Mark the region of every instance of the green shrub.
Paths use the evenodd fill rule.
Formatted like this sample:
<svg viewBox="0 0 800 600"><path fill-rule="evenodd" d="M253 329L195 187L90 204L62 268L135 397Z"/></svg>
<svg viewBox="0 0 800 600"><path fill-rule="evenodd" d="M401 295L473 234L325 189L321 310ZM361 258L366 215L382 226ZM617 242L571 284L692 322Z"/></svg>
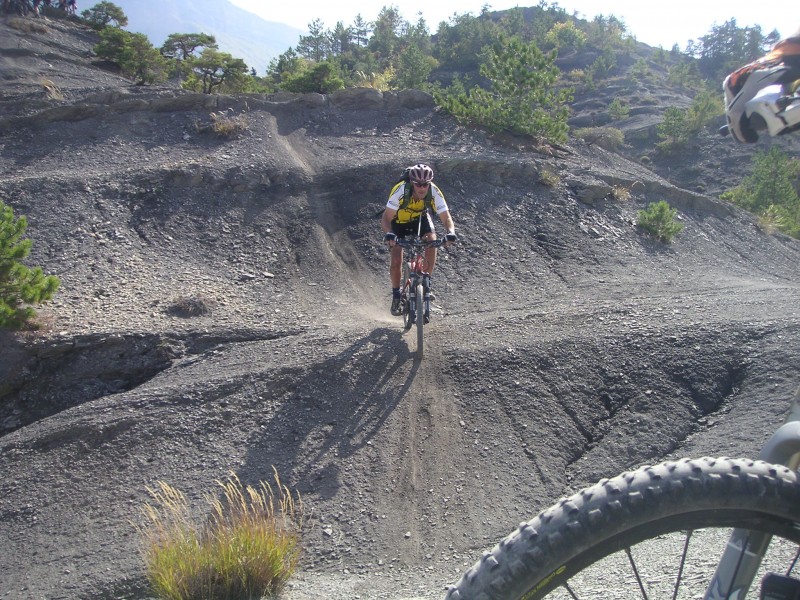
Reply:
<svg viewBox="0 0 800 600"><path fill-rule="evenodd" d="M677 209L670 207L668 203L662 200L656 203L649 204L647 209L639 211L637 223L640 227L647 231L657 240L668 244L676 234L683 230L684 225L675 221L675 217L677 213Z"/></svg>
<svg viewBox="0 0 800 600"><path fill-rule="evenodd" d="M158 50L154 48L147 37L140 33L131 33L115 27L104 27L99 32L100 41L94 48L96 54L101 58L118 64L123 74L134 79L137 84L141 85L165 81L168 68L168 63Z"/></svg>
<svg viewBox="0 0 800 600"><path fill-rule="evenodd" d="M770 227L764 227L768 232L770 228L775 228L793 237L800 238L800 197L795 189L800 173L800 162L790 157L777 147L773 147L767 152L756 152L753 158L753 169L750 175L744 178L740 185L721 194L721 199L729 201L761 218L763 223L769 223Z"/></svg>
<svg viewBox="0 0 800 600"><path fill-rule="evenodd" d="M475 86L468 92L461 80L455 79L448 89L434 90L434 97L438 105L462 122L478 125L495 132L507 131L539 138L558 143L566 141L569 129L567 119L569 112L568 103L572 98L573 89L560 89L555 85L561 72L555 65L556 52L544 53L532 42L526 42L515 36L509 37L501 35L494 43L485 47L482 54L481 74L489 83L489 89Z"/></svg>
<svg viewBox="0 0 800 600"><path fill-rule="evenodd" d="M640 58L633 65L631 70L632 76L636 79L640 81L644 81L651 77L652 74L649 65L645 59Z"/></svg>
<svg viewBox="0 0 800 600"><path fill-rule="evenodd" d="M551 170L544 168L539 173L539 179L542 184L548 187L553 188L559 184L561 180L560 176L555 172Z"/></svg>
<svg viewBox="0 0 800 600"><path fill-rule="evenodd" d="M275 476L277 494L267 482L261 482L258 488L244 487L233 473L226 482L218 482L222 489L222 499L206 497L212 512L201 527L192 517L184 494L162 481L155 490L148 488L152 501L143 508L146 525L139 527L143 542L143 555L148 579L155 595L164 600L199 600L246 599L277 595L296 568L300 553L299 536L303 520L303 509L299 494L295 500L289 490L281 484L276 471Z"/></svg>
<svg viewBox="0 0 800 600"><path fill-rule="evenodd" d="M544 41L548 46L557 48L561 51L576 50L580 50L586 44L586 34L578 29L573 21L557 22L547 33L544 38Z"/></svg>
<svg viewBox="0 0 800 600"><path fill-rule="evenodd" d="M664 116L662 122L657 125L657 134L662 141L656 144L656 148L661 152L665 154L675 153L684 147L690 138L689 126L687 122L688 110L670 106L664 112Z"/></svg>
<svg viewBox="0 0 800 600"><path fill-rule="evenodd" d="M302 93L310 93L329 94L340 89L344 89L344 83L339 74L338 69L334 63L330 62L321 62L319 63L310 65L306 68L295 74L287 75L286 79L281 83L281 88L289 92Z"/></svg>
<svg viewBox="0 0 800 600"><path fill-rule="evenodd" d="M696 62L681 62L670 66L668 71L667 82L672 85L686 89L702 89L703 85L703 79L697 68Z"/></svg>
<svg viewBox="0 0 800 600"><path fill-rule="evenodd" d="M41 267L29 268L20 262L29 255L32 241L23 237L27 228L27 221L24 215L15 220L12 208L0 201L0 327L9 328L20 328L29 324L36 312L28 305L41 303L51 299L60 285L59 279L51 275L44 275Z"/></svg>
<svg viewBox="0 0 800 600"><path fill-rule="evenodd" d="M694 98L692 104L687 111L686 120L687 129L692 134L697 134L709 123L715 120L716 118L725 114L724 106L721 94L706 90L702 90Z"/></svg>
<svg viewBox="0 0 800 600"><path fill-rule="evenodd" d="M610 117L614 120L621 120L627 118L630 113L630 107L626 102L622 102L619 98L615 98L608 106L608 112Z"/></svg>

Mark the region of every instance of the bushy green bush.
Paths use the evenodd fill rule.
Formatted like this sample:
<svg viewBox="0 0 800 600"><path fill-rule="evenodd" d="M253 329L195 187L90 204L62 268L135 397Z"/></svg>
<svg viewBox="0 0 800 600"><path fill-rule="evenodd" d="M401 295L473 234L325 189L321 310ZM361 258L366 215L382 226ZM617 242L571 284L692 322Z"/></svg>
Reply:
<svg viewBox="0 0 800 600"><path fill-rule="evenodd" d="M630 105L626 102L622 102L619 98L615 98L608 106L608 112L610 117L614 120L621 120L627 118L630 113Z"/></svg>
<svg viewBox="0 0 800 600"><path fill-rule="evenodd" d="M657 240L668 244L676 234L683 230L684 224L675 221L675 217L677 213L677 209L670 207L668 203L662 200L658 202L649 204L647 209L638 212L638 217L637 224L652 235Z"/></svg>
<svg viewBox="0 0 800 600"><path fill-rule="evenodd" d="M580 50L586 44L586 34L577 28L573 21L557 22L546 34L544 40L547 45L557 48L562 53L571 50Z"/></svg>
<svg viewBox="0 0 800 600"><path fill-rule="evenodd" d="M707 90L703 90L696 94L688 110L686 120L687 129L689 133L695 135L701 131L706 125L718 117L724 115L725 111L721 94Z"/></svg>
<svg viewBox="0 0 800 600"><path fill-rule="evenodd" d="M657 150L664 154L672 154L678 151L684 147L690 138L690 133L687 121L687 110L671 106L665 110L662 122L657 125L657 133L661 141L656 144Z"/></svg>
<svg viewBox="0 0 800 600"><path fill-rule="evenodd" d="M344 83L333 63L329 62L322 62L317 64L311 64L305 69L296 74L290 76L282 83L281 87L285 90L297 93L313 93L328 94L344 87Z"/></svg>
<svg viewBox="0 0 800 600"><path fill-rule="evenodd" d="M81 15L87 22L92 27L99 30L109 25L120 27L124 27L128 25L128 19L123 10L118 6L110 2L103 0L89 9L82 12Z"/></svg>
<svg viewBox="0 0 800 600"><path fill-rule="evenodd" d="M99 32L100 41L95 47L95 52L99 57L115 63L119 66L123 74L133 79L139 85L160 82L165 80L169 65L167 61L156 48L154 48L147 37L140 33L131 33L116 27L104 27Z"/></svg>
<svg viewBox="0 0 800 600"><path fill-rule="evenodd" d="M0 327L9 328L20 328L28 324L35 315L35 311L30 305L44 302L51 299L60 285L59 279L51 275L45 275L40 267L30 268L21 263L30 253L32 242L24 237L28 222L24 216L15 219L12 208L0 201Z"/></svg>
<svg viewBox="0 0 800 600"><path fill-rule="evenodd" d="M796 188L800 174L800 161L791 158L778 147L773 147L767 152L756 152L753 158L753 169L750 175L745 178L740 185L721 194L722 199L727 200L756 215L766 224L771 225L765 229L775 228L793 237L800 238L800 198Z"/></svg>

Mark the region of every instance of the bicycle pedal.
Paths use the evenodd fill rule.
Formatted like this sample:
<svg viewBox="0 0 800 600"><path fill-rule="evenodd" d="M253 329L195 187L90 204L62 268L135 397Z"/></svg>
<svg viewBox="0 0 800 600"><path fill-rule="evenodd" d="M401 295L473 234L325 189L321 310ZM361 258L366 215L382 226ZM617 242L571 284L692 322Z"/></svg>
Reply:
<svg viewBox="0 0 800 600"><path fill-rule="evenodd" d="M768 573L762 578L761 585L760 600L800 600L800 580L775 573Z"/></svg>

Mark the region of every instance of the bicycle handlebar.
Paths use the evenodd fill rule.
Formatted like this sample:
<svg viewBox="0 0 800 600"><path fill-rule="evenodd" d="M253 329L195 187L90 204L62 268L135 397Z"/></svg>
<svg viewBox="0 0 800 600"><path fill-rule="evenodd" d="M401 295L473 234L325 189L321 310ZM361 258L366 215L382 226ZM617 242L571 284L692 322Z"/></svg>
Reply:
<svg viewBox="0 0 800 600"><path fill-rule="evenodd" d="M396 245L406 248L426 248L430 247L435 248L441 247L446 241L440 237L435 240L426 241L417 239L409 240L398 238L395 241Z"/></svg>
<svg viewBox="0 0 800 600"><path fill-rule="evenodd" d="M396 238L395 244L404 248L414 248L425 247L423 248L431 247L436 248L440 247L446 243L446 240L442 238L438 238L435 240L428 241L416 239L412 240L408 240L400 238Z"/></svg>

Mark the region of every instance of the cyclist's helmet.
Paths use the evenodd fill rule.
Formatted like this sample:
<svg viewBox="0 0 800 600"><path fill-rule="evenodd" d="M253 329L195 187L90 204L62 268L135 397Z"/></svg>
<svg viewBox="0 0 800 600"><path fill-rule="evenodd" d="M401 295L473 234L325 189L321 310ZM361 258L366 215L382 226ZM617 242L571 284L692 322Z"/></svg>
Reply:
<svg viewBox="0 0 800 600"><path fill-rule="evenodd" d="M409 169L409 178L412 182L425 183L432 181L434 174L432 168L425 164L417 164Z"/></svg>

